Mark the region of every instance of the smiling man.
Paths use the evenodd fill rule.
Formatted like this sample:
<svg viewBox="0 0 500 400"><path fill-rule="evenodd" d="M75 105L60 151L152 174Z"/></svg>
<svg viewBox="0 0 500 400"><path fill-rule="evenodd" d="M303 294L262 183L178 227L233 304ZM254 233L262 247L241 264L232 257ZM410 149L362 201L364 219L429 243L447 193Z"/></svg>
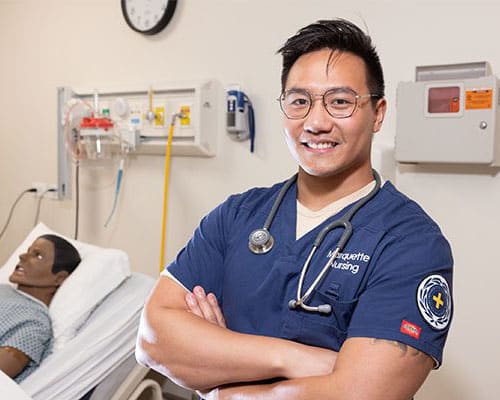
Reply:
<svg viewBox="0 0 500 400"><path fill-rule="evenodd" d="M77 250L66 240L56 235L43 235L35 240L26 252L20 255L18 264L9 278L10 282L17 284L17 290L9 285L0 285L0 370L19 382L30 374L50 351L52 336L51 322L48 311L48 307L58 288L80 263L80 257Z"/></svg>
<svg viewBox="0 0 500 400"><path fill-rule="evenodd" d="M440 365L452 314L451 286L453 261L449 245L436 224L416 203L402 194L389 181L383 182L372 169L370 155L373 135L381 129L387 107L381 63L370 38L352 23L340 19L314 23L302 29L279 50L283 57L281 105L286 142L298 165L297 177L269 188L259 188L231 197L202 220L192 239L163 273L144 309L136 351L138 360L185 386L198 390L211 399L258 399L409 400L417 391L431 370Z"/></svg>

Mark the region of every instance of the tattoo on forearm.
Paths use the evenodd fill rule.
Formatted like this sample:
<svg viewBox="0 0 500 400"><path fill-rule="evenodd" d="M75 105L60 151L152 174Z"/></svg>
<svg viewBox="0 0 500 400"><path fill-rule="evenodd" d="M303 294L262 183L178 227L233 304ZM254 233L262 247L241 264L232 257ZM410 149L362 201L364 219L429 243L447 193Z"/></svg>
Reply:
<svg viewBox="0 0 500 400"><path fill-rule="evenodd" d="M421 357L427 359L428 357L426 354L414 348L403 343L397 341L393 341L385 339L381 339L373 338L372 340L372 344L375 345L381 343L386 343L390 344L399 348L402 356L409 355L413 356L414 357Z"/></svg>

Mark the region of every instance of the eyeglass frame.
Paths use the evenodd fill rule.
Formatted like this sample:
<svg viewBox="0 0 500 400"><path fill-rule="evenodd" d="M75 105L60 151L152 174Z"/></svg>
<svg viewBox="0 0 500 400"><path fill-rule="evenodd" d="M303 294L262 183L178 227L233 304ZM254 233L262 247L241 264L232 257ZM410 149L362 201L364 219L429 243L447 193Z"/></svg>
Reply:
<svg viewBox="0 0 500 400"><path fill-rule="evenodd" d="M286 118L293 120L297 120L306 118L309 114L313 106L314 101L319 97L321 97L323 106L327 113L333 118L342 119L349 118L353 115L356 110L358 106L358 100L364 98L373 98L380 99L384 97L379 94L370 93L366 94L358 94L353 90L349 88L343 87L335 87L327 90L322 94L316 94L314 95L305 89L291 89L283 91L280 96L276 100L279 102L281 111L282 111ZM325 95L333 91L343 90L354 94L355 100L354 106L350 114L345 116L338 116L332 115L327 106L325 100ZM290 117L284 110L282 102L286 94L292 92L296 92L303 93L307 94L310 100L309 108L308 109L304 116L298 117Z"/></svg>

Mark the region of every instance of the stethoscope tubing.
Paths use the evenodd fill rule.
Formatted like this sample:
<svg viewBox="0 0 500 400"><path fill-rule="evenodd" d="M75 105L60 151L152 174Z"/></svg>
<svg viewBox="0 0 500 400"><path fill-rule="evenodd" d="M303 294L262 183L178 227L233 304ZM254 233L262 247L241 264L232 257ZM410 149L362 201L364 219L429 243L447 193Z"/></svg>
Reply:
<svg viewBox="0 0 500 400"><path fill-rule="evenodd" d="M327 274L339 253L343 251L353 232L351 221L357 211L373 198L379 192L381 185L381 180L377 171L372 170L375 181L375 186L368 194L359 200L339 219L335 220L330 223L319 232L314 241L310 252L302 268L299 279L296 299L291 299L288 306L292 309L299 307L307 311L318 312L328 315L331 311L331 307L328 303L316 307L307 305L306 302ZM263 227L252 232L249 238L249 249L255 254L264 254L270 251L273 247L274 241L269 229L288 190L297 179L297 175L293 175L283 186L278 194L266 219ZM338 242L334 251L329 258L327 262L307 290L302 294L305 278L313 257L319 247L328 233L339 227L343 227L344 230ZM259 242L259 238L265 237L266 244L261 239Z"/></svg>
<svg viewBox="0 0 500 400"><path fill-rule="evenodd" d="M315 311L324 312L318 307L309 306L305 303L324 278L335 260L338 254L342 251L352 235L353 231L351 220L358 210L374 197L379 191L381 184L380 175L372 169L375 180L375 186L369 193L353 205L351 209L343 215L340 219L333 221L320 231L315 240L312 248L303 266L299 279L297 291L297 296L294 302L293 308L300 307L308 311ZM302 296L302 290L306 274L314 254L316 250L321 244L328 233L338 227L343 227L344 230L338 242L334 251L331 255L321 271L316 278ZM327 313L331 312L331 307L326 307L330 305L322 305L330 310Z"/></svg>
<svg viewBox="0 0 500 400"><path fill-rule="evenodd" d="M293 184L297 179L297 174L296 174L286 181L284 185L281 189L265 221L264 225L262 229L268 231L277 212L288 190Z"/></svg>

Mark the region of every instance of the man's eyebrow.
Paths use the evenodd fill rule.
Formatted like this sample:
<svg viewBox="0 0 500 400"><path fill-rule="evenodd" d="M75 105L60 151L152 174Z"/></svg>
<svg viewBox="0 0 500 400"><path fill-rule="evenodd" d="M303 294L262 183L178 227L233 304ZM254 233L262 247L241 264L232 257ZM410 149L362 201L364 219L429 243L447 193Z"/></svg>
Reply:
<svg viewBox="0 0 500 400"><path fill-rule="evenodd" d="M356 91L352 88L348 86L334 86L336 87L332 87L327 90L328 91L336 90L337 91L345 91L352 92L356 93Z"/></svg>
<svg viewBox="0 0 500 400"><path fill-rule="evenodd" d="M332 86L328 88L322 93L325 93L331 91L346 91L356 93L354 89L349 86ZM302 87L298 87L294 86L285 90L285 92L292 91L305 91L310 92L310 90L306 88Z"/></svg>

